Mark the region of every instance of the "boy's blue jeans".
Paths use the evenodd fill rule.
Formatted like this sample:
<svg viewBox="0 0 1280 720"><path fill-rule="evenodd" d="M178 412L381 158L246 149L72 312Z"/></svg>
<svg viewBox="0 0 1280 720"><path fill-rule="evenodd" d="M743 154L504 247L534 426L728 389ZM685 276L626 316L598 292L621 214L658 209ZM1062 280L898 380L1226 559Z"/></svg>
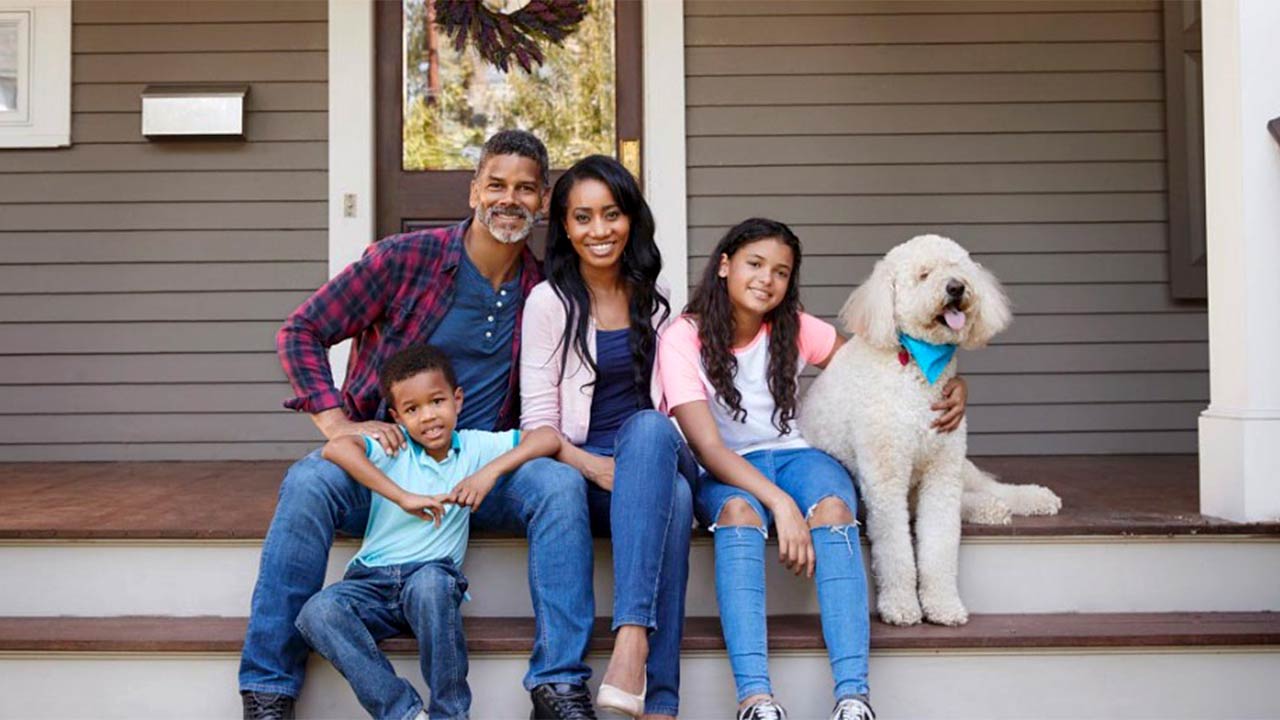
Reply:
<svg viewBox="0 0 1280 720"><path fill-rule="evenodd" d="M388 659L377 646L377 641L409 631L418 639L421 672L430 692L429 716L434 720L468 717L472 695L467 683L468 661L460 607L468 582L450 559L371 568L358 562L352 564L341 581L326 588L305 603L295 624L309 645L333 664L351 685L362 706L376 719L409 720L423 711L423 701L409 682L397 676Z"/></svg>
<svg viewBox="0 0 1280 720"><path fill-rule="evenodd" d="M635 413L620 427L613 447L584 447L594 454L615 457L614 487L611 493L587 482L593 530L599 535L612 537L614 582L613 631L624 625L636 625L650 629L645 713L678 716L679 698L680 647L683 631L692 517L692 483L699 469L688 447L672 422L659 412L648 410Z"/></svg>
<svg viewBox="0 0 1280 720"><path fill-rule="evenodd" d="M703 473L695 490L695 512L700 522L714 532L716 588L723 632L736 683L739 702L753 695L773 693L768 673L765 570L766 555L765 542L772 516L753 495ZM823 634L835 683L836 700L868 692L869 613L866 582L856 524L812 528L811 533L816 558L815 577ZM834 497L842 501L854 517L857 509L853 481L839 462L814 448L767 450L746 454L744 458L794 500L807 520L821 500ZM721 526L715 525L726 503L736 497L746 502L763 521L763 527Z"/></svg>
<svg viewBox="0 0 1280 720"><path fill-rule="evenodd" d="M291 466L281 486L277 507L263 547L239 673L240 690L299 696L309 649L294 625L303 604L321 589L335 531L354 536L364 534L371 493L315 451ZM536 625L534 648L524 683L527 690L544 683L585 683L591 671L584 661L593 621L591 536L585 484L576 469L550 459L540 457L501 479L472 516L473 529L524 534L529 540L529 583Z"/></svg>

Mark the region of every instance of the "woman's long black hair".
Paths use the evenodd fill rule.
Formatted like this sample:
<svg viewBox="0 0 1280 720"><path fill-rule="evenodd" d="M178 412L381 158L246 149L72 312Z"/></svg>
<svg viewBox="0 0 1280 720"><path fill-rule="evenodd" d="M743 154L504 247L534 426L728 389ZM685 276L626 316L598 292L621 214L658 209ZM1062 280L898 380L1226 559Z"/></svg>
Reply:
<svg viewBox="0 0 1280 720"><path fill-rule="evenodd" d="M651 370L657 342L655 324L660 325L670 314L670 305L657 289L657 279L662 267L661 255L654 238L655 226L653 216L634 177L615 159L600 155L591 155L580 160L565 172L555 184L550 201L548 238L544 264L546 276L565 309L568 326L560 344L562 382L570 345L595 376L599 374L586 338L590 317L590 295L580 271L580 260L565 229L571 189L580 181L594 179L606 185L621 211L630 221L630 233L620 259L620 273L629 291L630 347L634 380L641 399L649 399Z"/></svg>
<svg viewBox="0 0 1280 720"><path fill-rule="evenodd" d="M775 405L772 423L783 434L789 433L797 411L797 373L800 314L803 309L799 296L801 248L799 239L787 225L770 219L750 218L731 228L719 242L710 257L702 278L686 308L686 312L697 317L698 336L701 344L700 357L709 379L716 390L718 401L728 409L736 421L744 421L748 414L741 406L741 394L733 383L738 368L736 356L732 352L735 329L733 310L725 278L718 276L721 257L730 258L745 245L764 239L774 239L787 245L793 252L792 270L783 300L763 318L769 326L769 347L768 386Z"/></svg>

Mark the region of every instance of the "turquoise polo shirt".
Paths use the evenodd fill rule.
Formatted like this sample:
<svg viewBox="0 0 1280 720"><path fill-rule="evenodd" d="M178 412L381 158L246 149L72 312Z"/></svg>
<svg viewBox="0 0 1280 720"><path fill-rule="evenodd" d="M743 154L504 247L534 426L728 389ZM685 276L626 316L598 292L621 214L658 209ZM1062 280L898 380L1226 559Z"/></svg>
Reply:
<svg viewBox="0 0 1280 720"><path fill-rule="evenodd" d="M437 560L448 558L461 568L467 543L470 509L448 504L441 525L406 513L395 503L376 493L372 493L369 515L362 546L351 562L376 567ZM397 455L389 456L376 441L365 438L366 453L372 463L403 489L416 494L429 495L448 493L459 483L519 443L519 431L492 432L475 430L453 432L451 449L443 461L438 462L427 453L426 449L411 439Z"/></svg>

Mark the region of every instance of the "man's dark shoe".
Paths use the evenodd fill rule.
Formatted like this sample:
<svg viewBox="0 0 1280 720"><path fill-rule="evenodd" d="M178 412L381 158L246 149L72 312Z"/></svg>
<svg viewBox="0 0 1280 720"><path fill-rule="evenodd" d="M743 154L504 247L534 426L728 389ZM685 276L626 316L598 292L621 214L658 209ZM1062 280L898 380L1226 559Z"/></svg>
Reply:
<svg viewBox="0 0 1280 720"><path fill-rule="evenodd" d="M294 710L295 699L287 695L246 691L241 693L243 702L243 720L295 720Z"/></svg>
<svg viewBox="0 0 1280 720"><path fill-rule="evenodd" d="M563 683L538 685L531 692L533 708L530 716L531 720L597 720L590 694L586 686Z"/></svg>

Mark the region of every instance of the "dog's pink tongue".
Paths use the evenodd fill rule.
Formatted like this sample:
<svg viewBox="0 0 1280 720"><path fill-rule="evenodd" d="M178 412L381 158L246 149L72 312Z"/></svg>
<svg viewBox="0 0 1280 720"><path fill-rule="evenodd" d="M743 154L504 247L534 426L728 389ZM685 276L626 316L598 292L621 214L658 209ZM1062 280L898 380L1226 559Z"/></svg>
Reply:
<svg viewBox="0 0 1280 720"><path fill-rule="evenodd" d="M949 308L944 311L944 320L949 327L954 330L960 330L964 325L966 321L966 317L965 313L959 310Z"/></svg>

